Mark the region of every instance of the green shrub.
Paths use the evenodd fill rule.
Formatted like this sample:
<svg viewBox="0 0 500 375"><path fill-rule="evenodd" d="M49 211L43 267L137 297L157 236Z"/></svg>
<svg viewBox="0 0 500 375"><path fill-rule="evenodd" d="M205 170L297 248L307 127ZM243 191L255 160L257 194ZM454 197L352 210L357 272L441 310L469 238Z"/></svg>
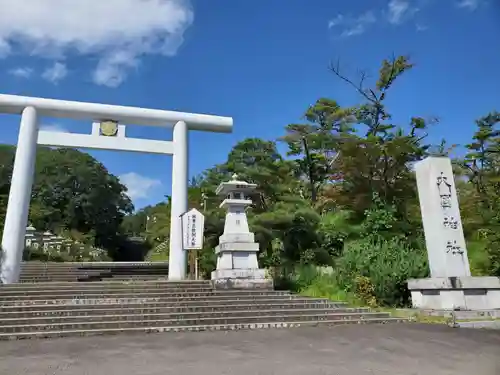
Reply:
<svg viewBox="0 0 500 375"><path fill-rule="evenodd" d="M64 262L73 261L73 258L66 253L61 253L51 248L45 252L42 246L37 248L33 247L25 247L23 254L23 260L26 261L60 262Z"/></svg>
<svg viewBox="0 0 500 375"><path fill-rule="evenodd" d="M351 223L353 214L351 212L343 210L324 213L321 217L318 229L318 234L321 240L322 248L332 257L336 257L340 255L346 241L350 238L359 237L362 229L360 225Z"/></svg>
<svg viewBox="0 0 500 375"><path fill-rule="evenodd" d="M321 271L317 266L311 265L305 265L304 264L291 268L281 267L273 270L275 290L290 290L306 296L317 298L325 298L334 301L344 301L356 306L360 306L367 303L358 298L352 293L346 291L340 287L337 281L337 276L335 272L330 272L326 273Z"/></svg>
<svg viewBox="0 0 500 375"><path fill-rule="evenodd" d="M371 307L374 307L378 305L377 299L375 293L375 288L371 280L365 276L361 276L357 275L354 280L354 294L356 298L362 301L367 305Z"/></svg>
<svg viewBox="0 0 500 375"><path fill-rule="evenodd" d="M211 272L216 269L217 257L213 248L205 247L197 252L198 262L199 277L206 280L210 280L211 276Z"/></svg>
<svg viewBox="0 0 500 375"><path fill-rule="evenodd" d="M490 262L490 258L488 255L488 247L489 243L485 240L478 240L474 241L467 241L467 249L471 272L472 276L486 276L490 275L491 267Z"/></svg>
<svg viewBox="0 0 500 375"><path fill-rule="evenodd" d="M319 274L317 269L314 265L306 264L301 264L297 266L289 265L291 266L283 265L279 267L274 267L271 271L273 278L275 289L280 290L290 290L294 292L300 292L311 284Z"/></svg>
<svg viewBox="0 0 500 375"><path fill-rule="evenodd" d="M374 288L371 292L379 304L391 306L407 306L410 301L410 294L407 288L407 280L411 278L427 277L428 271L426 253L424 249L413 248L408 245L404 238L395 238L389 240L367 238L346 243L342 256L338 259L336 267L339 286L349 292L355 293L367 288L361 288L360 281L360 277L368 278ZM374 303L364 291L359 297L369 303Z"/></svg>
<svg viewBox="0 0 500 375"><path fill-rule="evenodd" d="M489 274L500 277L500 234L496 234L491 236L486 246L486 250L488 257L488 263L490 271Z"/></svg>

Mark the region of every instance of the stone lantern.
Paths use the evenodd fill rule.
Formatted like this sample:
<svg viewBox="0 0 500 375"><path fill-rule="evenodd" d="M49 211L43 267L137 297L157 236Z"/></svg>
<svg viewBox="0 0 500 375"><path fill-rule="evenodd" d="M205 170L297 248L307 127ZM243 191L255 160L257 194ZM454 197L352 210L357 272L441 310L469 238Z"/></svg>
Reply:
<svg viewBox="0 0 500 375"><path fill-rule="evenodd" d="M51 247L51 242L53 234L49 231L45 231L42 236L43 250L46 253L48 253L49 249L50 245Z"/></svg>
<svg viewBox="0 0 500 375"><path fill-rule="evenodd" d="M248 195L256 189L257 185L238 180L238 176L234 174L231 181L221 183L216 190L216 195L226 197L219 206L227 211L225 220L224 233L219 239L219 244L216 248L217 262L216 270L212 272L212 282L216 288L272 288L272 280L266 278L265 270L259 268L257 254L259 250L259 244L255 242L254 234L249 231L245 209L253 203Z"/></svg>
<svg viewBox="0 0 500 375"><path fill-rule="evenodd" d="M32 225L28 225L30 226L26 227L25 242L25 246L28 247L34 246L33 245L36 240L36 227L35 229Z"/></svg>

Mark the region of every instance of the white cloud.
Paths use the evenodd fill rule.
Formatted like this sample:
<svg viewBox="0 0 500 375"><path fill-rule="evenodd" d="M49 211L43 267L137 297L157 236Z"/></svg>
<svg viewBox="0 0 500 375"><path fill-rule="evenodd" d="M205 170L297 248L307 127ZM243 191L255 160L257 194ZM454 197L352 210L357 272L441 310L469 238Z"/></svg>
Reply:
<svg viewBox="0 0 500 375"><path fill-rule="evenodd" d="M56 84L61 80L65 78L68 72L65 64L59 62L55 62L53 65L45 70L42 75L42 78L54 84Z"/></svg>
<svg viewBox="0 0 500 375"><path fill-rule="evenodd" d="M127 51L117 51L113 54L110 54L101 60L93 74L93 80L96 84L111 87L118 87L126 78L126 73L129 68L133 68L138 66L139 62L137 57Z"/></svg>
<svg viewBox="0 0 500 375"><path fill-rule="evenodd" d="M460 8L464 8L473 11L477 9L481 4L481 1L479 0L460 0L457 4L457 6Z"/></svg>
<svg viewBox="0 0 500 375"><path fill-rule="evenodd" d="M156 179L152 179L141 175L134 172L130 172L119 176L120 181L127 187L128 191L127 193L132 200L147 198L150 193L152 189L161 186L161 181Z"/></svg>
<svg viewBox="0 0 500 375"><path fill-rule="evenodd" d="M415 26L416 30L420 32L428 30L429 27L427 25L418 23Z"/></svg>
<svg viewBox="0 0 500 375"><path fill-rule="evenodd" d="M11 49L10 45L5 41L6 40L0 39L0 58L4 58L5 57L11 53Z"/></svg>
<svg viewBox="0 0 500 375"><path fill-rule="evenodd" d="M28 67L19 67L17 68L16 68L9 70L9 74L19 78L26 78L26 79L31 77L33 73L33 69Z"/></svg>
<svg viewBox="0 0 500 375"><path fill-rule="evenodd" d="M40 0L33 1L0 0L0 56L7 56L15 52L58 60L70 54L74 54L92 57L98 56L99 62L93 77L96 83L115 86L124 80L129 70L137 66L142 55L153 54L173 57L183 42L184 31L192 24L193 14L189 0Z"/></svg>
<svg viewBox="0 0 500 375"><path fill-rule="evenodd" d="M344 17L342 14L338 14L335 18L329 21L328 26L330 28L340 25L342 25L344 21Z"/></svg>
<svg viewBox="0 0 500 375"><path fill-rule="evenodd" d="M406 0L390 0L388 7L387 16L389 23L394 24L400 24L405 20L414 16L414 15L419 9L411 6L410 1Z"/></svg>
<svg viewBox="0 0 500 375"><path fill-rule="evenodd" d="M65 127L58 124L44 124L40 126L40 130L56 132L62 132L69 133L69 129L68 131Z"/></svg>
<svg viewBox="0 0 500 375"><path fill-rule="evenodd" d="M340 34L341 37L348 37L363 34L367 29L370 25L376 22L376 18L373 12L368 11L357 17L345 16L341 14L338 15L333 19L329 21L328 25L329 29L337 27L343 28Z"/></svg>

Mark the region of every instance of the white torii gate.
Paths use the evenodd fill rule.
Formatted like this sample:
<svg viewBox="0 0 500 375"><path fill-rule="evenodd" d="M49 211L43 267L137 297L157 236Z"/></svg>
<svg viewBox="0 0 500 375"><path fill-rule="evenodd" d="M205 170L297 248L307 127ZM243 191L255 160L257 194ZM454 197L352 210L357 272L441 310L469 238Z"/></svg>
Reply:
<svg viewBox="0 0 500 375"><path fill-rule="evenodd" d="M233 119L228 117L129 107L8 95L0 95L0 113L22 114L21 121L2 240L3 259L1 263L0 278L3 283L14 283L18 281L25 242L25 232L27 224L35 164L37 143L41 145L142 152L173 155L172 168L172 191L169 266L169 280L181 280L185 278L186 270L186 257L182 242L182 228L180 216L187 210L188 168L188 130L195 130L226 133L232 132ZM92 134L77 134L38 130L38 120L40 116L94 120ZM148 126L173 127L173 141L166 141L126 138L124 124L139 124ZM117 125L108 136L102 135L101 126L102 121L112 121Z"/></svg>

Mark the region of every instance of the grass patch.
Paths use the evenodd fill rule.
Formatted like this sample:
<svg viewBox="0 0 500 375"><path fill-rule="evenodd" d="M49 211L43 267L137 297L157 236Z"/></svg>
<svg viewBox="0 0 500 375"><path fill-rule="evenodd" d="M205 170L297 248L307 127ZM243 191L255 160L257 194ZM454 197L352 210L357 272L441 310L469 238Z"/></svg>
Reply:
<svg viewBox="0 0 500 375"><path fill-rule="evenodd" d="M302 287L299 291L300 294L308 297L319 298L324 298L336 302L345 302L354 307L362 307L367 305L352 293L350 293L339 287L333 274L317 274L308 285Z"/></svg>
<svg viewBox="0 0 500 375"><path fill-rule="evenodd" d="M150 250L152 251L147 255L145 260L147 261L154 262L167 262L169 257L168 250L160 252L154 252L154 250Z"/></svg>
<svg viewBox="0 0 500 375"><path fill-rule="evenodd" d="M422 313L417 310L412 309L390 308L383 307L379 307L374 309L374 311L385 312L390 313L392 317L397 318L406 318L412 321L412 322L430 324L447 324L452 323L453 319L449 317L437 316L432 316Z"/></svg>

